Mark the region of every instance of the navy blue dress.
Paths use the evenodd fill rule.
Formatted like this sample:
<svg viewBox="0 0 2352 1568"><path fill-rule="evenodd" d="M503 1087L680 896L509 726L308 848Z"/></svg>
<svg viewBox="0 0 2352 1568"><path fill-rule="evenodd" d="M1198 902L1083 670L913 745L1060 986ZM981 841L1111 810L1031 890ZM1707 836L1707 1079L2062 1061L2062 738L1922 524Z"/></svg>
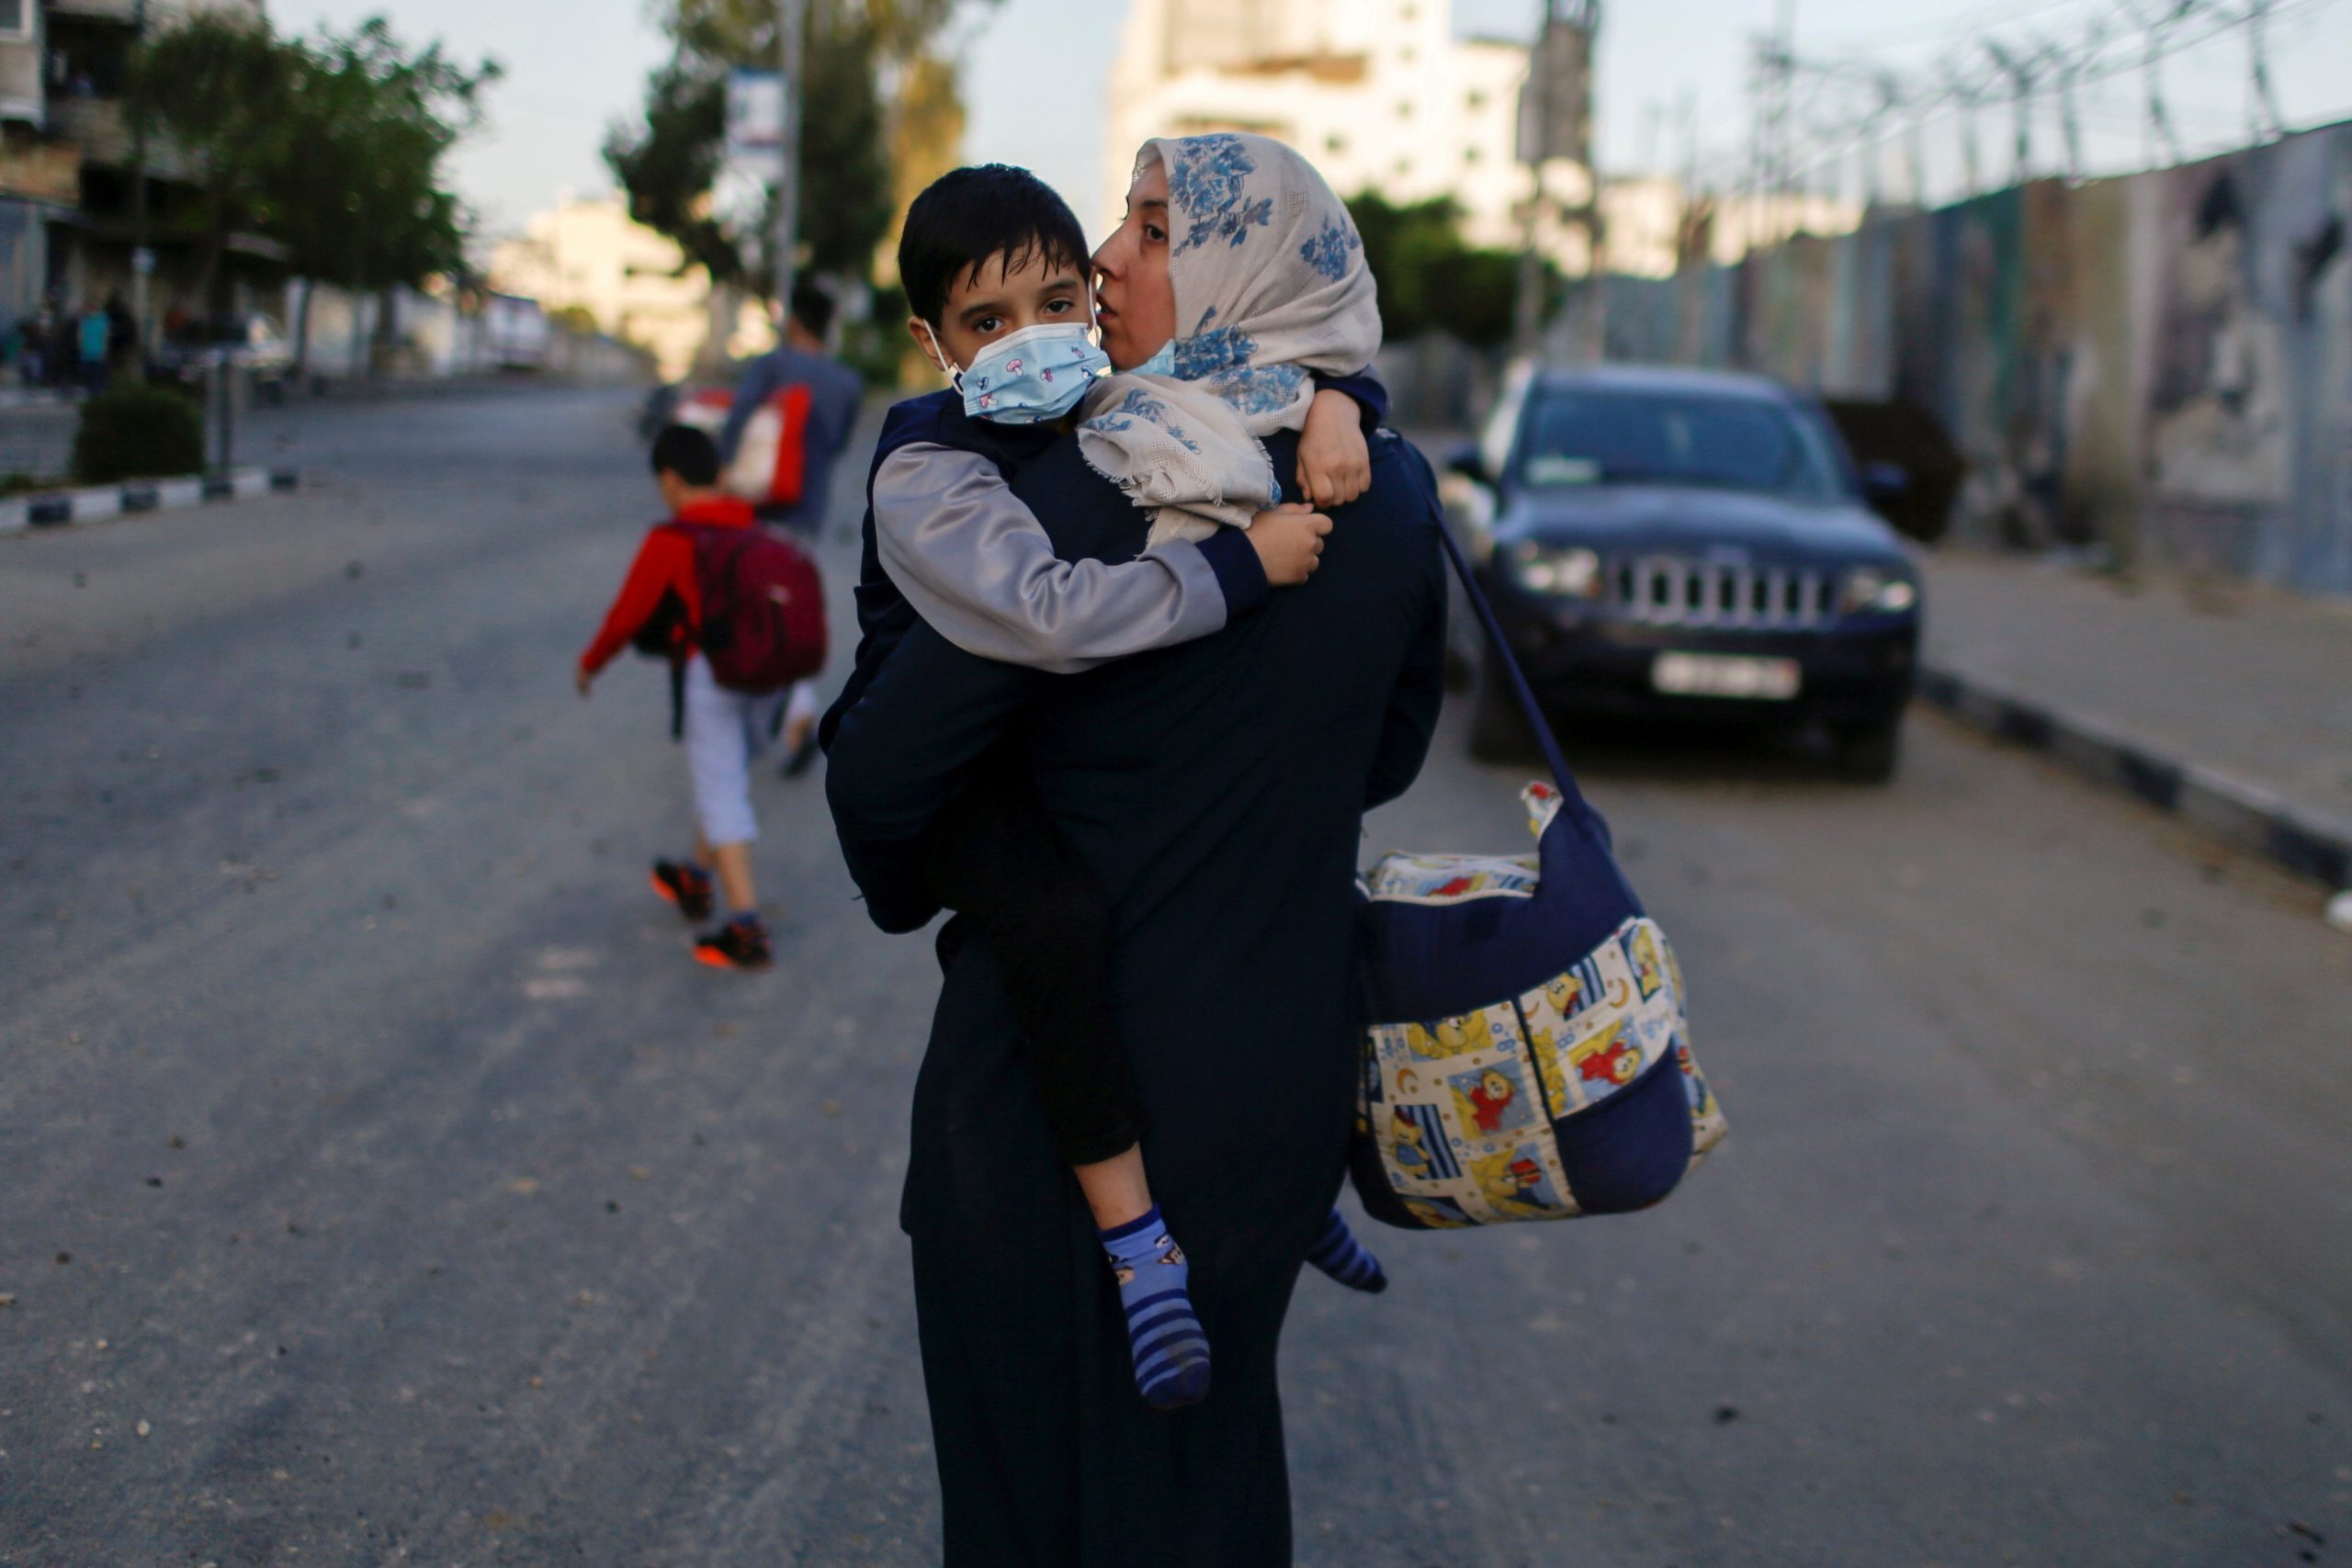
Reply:
<svg viewBox="0 0 2352 1568"><path fill-rule="evenodd" d="M1193 1262L1193 1296L1213 1344L1214 1386L1205 1404L1172 1414L1150 1411L1136 1391L1114 1289L1073 1177L1057 1159L990 953L949 923L939 941L946 977L916 1091L901 1224L911 1237L923 1361L943 1491L945 1561L952 1565L1242 1568L1290 1562L1289 1499L1275 1366L1279 1335L1298 1269L1340 1184L1355 1089L1351 968L1362 813L1406 788L1420 766L1441 702L1445 594L1428 465L1401 439L1379 436L1368 496L1338 511L1321 570L1214 637L1072 677L1053 676L967 656L922 625L911 629L834 737L827 784L848 861L877 921L901 931L929 916L917 840L972 761L1010 734L1022 738L1038 790L1060 829L1099 875L1114 908L1114 1000L1149 1126L1142 1145L1155 1195ZM1062 441L1023 467L1013 483L1069 558L1127 559L1144 546L1144 516ZM1295 469L1295 437L1269 442L1284 481Z"/></svg>

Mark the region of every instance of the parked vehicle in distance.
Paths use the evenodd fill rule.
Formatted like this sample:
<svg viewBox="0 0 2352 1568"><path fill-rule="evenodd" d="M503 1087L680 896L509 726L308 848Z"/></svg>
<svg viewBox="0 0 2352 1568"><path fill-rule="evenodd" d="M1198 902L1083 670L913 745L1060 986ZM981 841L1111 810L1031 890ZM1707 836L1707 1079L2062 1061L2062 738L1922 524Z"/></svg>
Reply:
<svg viewBox="0 0 2352 1568"><path fill-rule="evenodd" d="M273 402L281 398L294 367L290 346L275 321L265 313L253 313L193 320L166 330L149 358L149 377L200 386L212 365L226 365L249 376L255 390Z"/></svg>
<svg viewBox="0 0 2352 1568"><path fill-rule="evenodd" d="M1913 687L1922 610L1918 572L1906 546L1870 507L1901 493L1900 470L1857 471L1836 430L1815 400L1765 378L1673 368L1608 366L1521 374L1505 389L1478 442L1453 455L1447 467L1477 487L1486 518L1456 519L1483 589L1541 700L1564 713L1730 716L1826 729L1847 771L1871 782L1890 779L1898 765L1902 716ZM1524 750L1524 726L1506 684L1482 667L1475 688L1471 750L1489 760Z"/></svg>

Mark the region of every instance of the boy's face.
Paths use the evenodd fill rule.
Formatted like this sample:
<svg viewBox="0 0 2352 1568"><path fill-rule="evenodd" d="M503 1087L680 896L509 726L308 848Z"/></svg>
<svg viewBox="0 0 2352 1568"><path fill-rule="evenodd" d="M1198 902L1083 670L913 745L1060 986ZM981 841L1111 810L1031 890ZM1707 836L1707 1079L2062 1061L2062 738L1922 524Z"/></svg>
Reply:
<svg viewBox="0 0 2352 1568"><path fill-rule="evenodd" d="M938 351L944 351L953 367L968 367L988 342L1039 324L1087 321L1088 283L1079 268L1049 259L1034 247L1014 271L1005 271L1005 252L990 256L952 282L936 330ZM909 318L910 335L935 366L939 359L931 344L933 327L919 317Z"/></svg>
<svg viewBox="0 0 2352 1568"><path fill-rule="evenodd" d="M1129 193L1127 213L1120 228L1102 244L1092 259L1098 275L1098 315L1105 351L1115 370L1129 370L1148 360L1174 337L1175 310L1169 271L1169 182L1164 164L1155 161L1139 173Z"/></svg>

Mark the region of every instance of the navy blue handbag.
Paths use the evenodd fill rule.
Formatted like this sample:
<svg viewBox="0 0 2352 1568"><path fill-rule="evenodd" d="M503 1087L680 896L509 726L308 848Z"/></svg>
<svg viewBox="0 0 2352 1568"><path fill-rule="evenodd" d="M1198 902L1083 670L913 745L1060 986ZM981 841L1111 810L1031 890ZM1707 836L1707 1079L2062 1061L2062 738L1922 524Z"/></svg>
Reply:
<svg viewBox="0 0 2352 1568"><path fill-rule="evenodd" d="M1680 968L1662 931L1646 916L1614 859L1606 825L1579 792L1546 720L1449 530L1440 527L1443 546L1486 631L1494 671L1507 675L1557 786L1532 785L1525 795L1539 840L1532 856L1389 854L1364 877L1362 1082L1350 1171L1368 1213L1393 1225L1420 1229L1635 1211L1661 1201L1724 1133L1724 1122L1690 1055Z"/></svg>

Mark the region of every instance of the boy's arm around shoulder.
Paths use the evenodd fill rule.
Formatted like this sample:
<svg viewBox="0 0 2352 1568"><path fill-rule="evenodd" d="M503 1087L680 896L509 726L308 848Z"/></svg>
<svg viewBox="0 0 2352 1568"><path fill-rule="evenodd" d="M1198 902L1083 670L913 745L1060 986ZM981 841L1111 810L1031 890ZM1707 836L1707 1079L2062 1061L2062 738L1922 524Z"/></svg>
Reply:
<svg viewBox="0 0 2352 1568"><path fill-rule="evenodd" d="M889 577L926 622L956 646L976 656L1057 673L1074 673L1115 659L1208 636L1265 598L1269 579L1246 535L1228 529L1197 546L1179 543L1124 563L1063 560L1035 514L1012 491L997 465L982 455L913 439L888 452L875 471L872 497L877 554Z"/></svg>

